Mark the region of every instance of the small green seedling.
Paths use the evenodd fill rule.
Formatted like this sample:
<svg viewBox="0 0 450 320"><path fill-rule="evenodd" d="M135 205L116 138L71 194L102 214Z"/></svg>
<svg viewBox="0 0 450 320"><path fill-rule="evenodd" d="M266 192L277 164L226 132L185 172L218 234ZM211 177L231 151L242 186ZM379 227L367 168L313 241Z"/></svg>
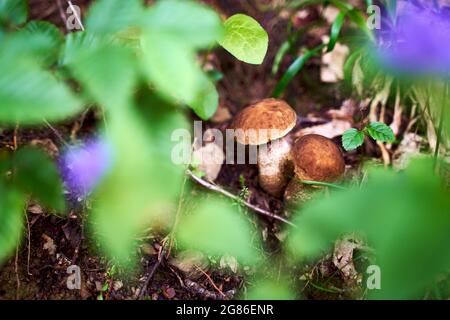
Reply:
<svg viewBox="0 0 450 320"><path fill-rule="evenodd" d="M370 137L376 141L386 142L391 143L395 141L395 136L391 128L385 124L381 122L372 122L360 130L353 128L348 130L343 134L342 138L342 142L343 148L347 151L355 150L363 144L366 136Z"/></svg>

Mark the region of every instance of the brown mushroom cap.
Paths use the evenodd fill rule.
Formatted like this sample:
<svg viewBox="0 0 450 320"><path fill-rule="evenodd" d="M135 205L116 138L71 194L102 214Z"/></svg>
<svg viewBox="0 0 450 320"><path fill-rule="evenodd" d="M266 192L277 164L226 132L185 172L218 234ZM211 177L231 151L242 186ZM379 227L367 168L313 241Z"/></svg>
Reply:
<svg viewBox="0 0 450 320"><path fill-rule="evenodd" d="M246 145L258 145L265 144L271 141L282 138L286 135L295 127L297 118L296 113L287 103L282 100L274 99L265 99L257 103L244 108L235 118L232 125L232 129L237 130L243 130L243 134L236 134L236 140L240 143ZM259 130L268 130L263 133L258 134Z"/></svg>
<svg viewBox="0 0 450 320"><path fill-rule="evenodd" d="M305 135L296 141L292 149L292 158L294 163L296 176L302 180L307 180L325 182L331 182L335 181L341 177L345 170L345 163L341 152L337 145L334 142L327 138L319 135L312 134L310 135Z"/></svg>

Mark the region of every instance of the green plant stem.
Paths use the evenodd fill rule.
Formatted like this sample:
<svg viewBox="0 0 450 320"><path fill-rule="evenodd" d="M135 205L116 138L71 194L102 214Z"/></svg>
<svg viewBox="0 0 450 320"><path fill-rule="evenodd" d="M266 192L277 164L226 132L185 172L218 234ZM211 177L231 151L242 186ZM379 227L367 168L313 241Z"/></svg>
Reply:
<svg viewBox="0 0 450 320"><path fill-rule="evenodd" d="M318 186L322 186L329 187L342 190L346 190L348 189L339 185L325 182L314 181L304 180L298 180L302 183L308 185Z"/></svg>
<svg viewBox="0 0 450 320"><path fill-rule="evenodd" d="M445 116L446 102L448 97L448 93L449 85L448 83L445 84L444 93L444 98L442 102L440 115L439 124L437 135L437 139L436 144L434 157L435 165L435 169L437 166L438 162L439 150L440 148L443 131L444 121Z"/></svg>

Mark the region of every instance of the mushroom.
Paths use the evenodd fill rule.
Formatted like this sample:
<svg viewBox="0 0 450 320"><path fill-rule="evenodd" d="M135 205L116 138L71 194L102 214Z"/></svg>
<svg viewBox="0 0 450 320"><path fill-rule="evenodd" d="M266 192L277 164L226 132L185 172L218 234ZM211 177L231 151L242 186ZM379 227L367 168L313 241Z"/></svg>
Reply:
<svg viewBox="0 0 450 320"><path fill-rule="evenodd" d="M345 170L345 162L342 154L338 146L331 140L322 136L314 134L310 134L302 137L295 142L292 148L291 155L294 164L295 178L289 184L284 195L286 202L293 202L304 201L311 198L318 188L302 184L301 180L323 182L335 182L342 176Z"/></svg>
<svg viewBox="0 0 450 320"><path fill-rule="evenodd" d="M284 101L275 99L265 99L257 103L243 109L233 120L232 127L235 131L235 136L238 143L251 146L258 146L257 161L259 172L259 181L260 185L265 191L274 196L281 196L289 178L289 171L292 171L292 165L290 165L289 157L291 148L291 140L287 135L296 125L297 116L294 110Z"/></svg>

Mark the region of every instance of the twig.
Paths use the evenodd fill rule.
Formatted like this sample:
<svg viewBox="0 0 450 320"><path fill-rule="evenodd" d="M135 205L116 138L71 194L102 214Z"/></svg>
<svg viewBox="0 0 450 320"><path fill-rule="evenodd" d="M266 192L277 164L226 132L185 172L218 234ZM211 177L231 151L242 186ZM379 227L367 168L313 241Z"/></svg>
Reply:
<svg viewBox="0 0 450 320"><path fill-rule="evenodd" d="M34 275L30 272L30 265L31 247L31 230L28 215L25 211L25 215L27 223L28 239L28 243L27 260L27 272L29 276L30 276Z"/></svg>
<svg viewBox="0 0 450 320"><path fill-rule="evenodd" d="M181 187L177 209L173 226L171 231L169 235L169 243L166 254L167 259L170 255L171 251L173 247L174 242L175 234L179 221L184 201L185 186L187 181L187 177L185 174L183 180Z"/></svg>
<svg viewBox="0 0 450 320"><path fill-rule="evenodd" d="M165 254L165 246L161 246L156 263L150 268L149 269L148 275L146 280L139 293L139 297L138 298L139 300L143 299L147 290L148 286L156 271L161 264L164 258Z"/></svg>
<svg viewBox="0 0 450 320"><path fill-rule="evenodd" d="M66 15L62 6L61 0L56 0L58 7L61 19L62 19L64 24L66 27L67 29L67 19ZM70 31L69 29L68 31Z"/></svg>
<svg viewBox="0 0 450 320"><path fill-rule="evenodd" d="M65 146L69 146L69 145L62 136L57 129L52 126L48 121L44 119L44 122L52 131Z"/></svg>
<svg viewBox="0 0 450 320"><path fill-rule="evenodd" d="M222 297L226 298L226 296L217 286L211 277L204 271L199 267L197 266L195 266L197 270L198 270L207 278L210 283L214 288Z"/></svg>
<svg viewBox="0 0 450 320"><path fill-rule="evenodd" d="M13 144L14 150L17 150L18 148L18 139L17 135L18 137L19 124L16 124L13 135Z"/></svg>
<svg viewBox="0 0 450 320"><path fill-rule="evenodd" d="M208 182L202 179L195 175L190 169L186 170L186 174L193 180L204 187L210 190L221 194L234 200L243 205L264 216L283 222L292 226L296 228L296 225L284 218L273 213L260 208L250 203L243 200L237 196L223 189L218 186Z"/></svg>

